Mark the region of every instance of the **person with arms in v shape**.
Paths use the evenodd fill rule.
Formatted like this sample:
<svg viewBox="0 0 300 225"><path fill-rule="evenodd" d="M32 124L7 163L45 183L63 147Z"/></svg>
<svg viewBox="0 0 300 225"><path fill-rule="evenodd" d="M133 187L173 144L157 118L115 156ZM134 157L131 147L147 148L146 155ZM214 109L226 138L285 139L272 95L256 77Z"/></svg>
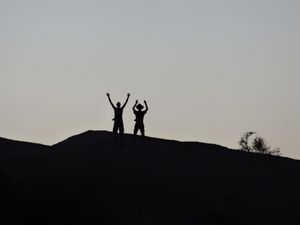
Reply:
<svg viewBox="0 0 300 225"><path fill-rule="evenodd" d="M119 146L122 146L122 140L124 132L123 115L123 110L125 107L129 99L130 95L130 93L127 94L127 97L125 102L122 107L120 102L117 102L116 106L112 103L109 92L108 94L107 92L107 96L110 103L114 110L114 115L113 122L114 120L113 130L115 145L116 147L119 143ZM118 141L118 135L117 137L118 132L118 130L120 135L119 142Z"/></svg>

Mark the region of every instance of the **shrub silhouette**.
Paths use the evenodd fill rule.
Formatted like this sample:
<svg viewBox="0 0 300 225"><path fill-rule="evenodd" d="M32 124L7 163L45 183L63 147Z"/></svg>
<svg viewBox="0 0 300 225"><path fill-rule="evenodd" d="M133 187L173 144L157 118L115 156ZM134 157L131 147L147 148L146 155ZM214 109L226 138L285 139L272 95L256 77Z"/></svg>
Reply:
<svg viewBox="0 0 300 225"><path fill-rule="evenodd" d="M247 132L243 134L240 139L239 143L240 149L247 152L251 152L252 150L248 143L249 143L249 138L254 134L256 133L254 132Z"/></svg>
<svg viewBox="0 0 300 225"><path fill-rule="evenodd" d="M246 132L246 133L242 135L239 141L240 150L248 152L252 152L256 153L274 155L279 155L281 154L279 148L271 149L270 145L269 147L268 145L264 138L257 136L253 139L252 144L249 143L249 140L252 135L256 134L256 132Z"/></svg>

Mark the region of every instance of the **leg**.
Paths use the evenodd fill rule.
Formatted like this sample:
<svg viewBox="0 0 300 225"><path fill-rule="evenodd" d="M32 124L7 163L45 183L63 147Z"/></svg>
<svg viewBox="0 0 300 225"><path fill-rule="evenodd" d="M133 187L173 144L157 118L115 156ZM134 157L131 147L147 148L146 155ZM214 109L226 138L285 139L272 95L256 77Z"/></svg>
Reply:
<svg viewBox="0 0 300 225"><path fill-rule="evenodd" d="M144 125L141 125L140 130L142 137L143 143L143 147L145 147L145 132Z"/></svg>
<svg viewBox="0 0 300 225"><path fill-rule="evenodd" d="M134 136L136 136L138 131L138 127L137 124L135 124L134 129Z"/></svg>
<svg viewBox="0 0 300 225"><path fill-rule="evenodd" d="M122 143L123 145L122 141L123 141L124 127L123 122L121 122L119 128L119 133L120 135L119 140L119 144L122 148Z"/></svg>
<svg viewBox="0 0 300 225"><path fill-rule="evenodd" d="M118 126L115 121L113 128L114 143L114 146L117 146L117 140Z"/></svg>
<svg viewBox="0 0 300 225"><path fill-rule="evenodd" d="M141 135L144 137L145 136L145 132L144 125L141 125L140 128Z"/></svg>
<svg viewBox="0 0 300 225"><path fill-rule="evenodd" d="M135 124L134 129L132 141L132 146L133 146L135 141L138 130L138 128L137 124Z"/></svg>

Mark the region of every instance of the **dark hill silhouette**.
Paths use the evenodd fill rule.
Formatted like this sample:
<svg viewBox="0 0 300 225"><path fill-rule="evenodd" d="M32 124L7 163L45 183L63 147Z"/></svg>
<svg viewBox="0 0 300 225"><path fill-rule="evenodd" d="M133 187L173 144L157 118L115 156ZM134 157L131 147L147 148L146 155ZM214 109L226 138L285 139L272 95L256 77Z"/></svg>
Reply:
<svg viewBox="0 0 300 225"><path fill-rule="evenodd" d="M67 224L78 225L85 224L167 224L240 224L271 225L282 224L291 225L300 223L299 193L300 187L300 161L281 157L267 156L233 150L217 145L194 142L180 142L146 137L146 147L137 141L135 148L130 146L132 135L124 134L124 148L113 148L113 133L104 131L88 131L51 146L46 146L0 139L0 161L1 197L6 200L0 203L3 211L11 224L33 225L38 224L54 225Z"/></svg>

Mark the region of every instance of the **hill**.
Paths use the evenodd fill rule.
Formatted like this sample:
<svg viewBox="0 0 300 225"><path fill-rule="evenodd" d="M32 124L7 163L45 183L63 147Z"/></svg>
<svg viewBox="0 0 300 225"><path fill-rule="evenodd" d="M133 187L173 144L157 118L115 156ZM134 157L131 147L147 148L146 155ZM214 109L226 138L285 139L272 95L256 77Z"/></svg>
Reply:
<svg viewBox="0 0 300 225"><path fill-rule="evenodd" d="M131 146L132 135L125 135L123 148L114 148L112 132L102 131L87 131L52 146L48 146L0 139L0 162L1 196L6 200L1 203L1 209L12 224L34 225L39 224L51 225L70 224L74 225L113 224L175 224L196 224L200 225L235 224L256 225L299 224L300 220L299 197L300 181L300 161L281 157L267 156L233 150L217 145L194 142L182 142L146 137L145 146L138 140L135 147Z"/></svg>

